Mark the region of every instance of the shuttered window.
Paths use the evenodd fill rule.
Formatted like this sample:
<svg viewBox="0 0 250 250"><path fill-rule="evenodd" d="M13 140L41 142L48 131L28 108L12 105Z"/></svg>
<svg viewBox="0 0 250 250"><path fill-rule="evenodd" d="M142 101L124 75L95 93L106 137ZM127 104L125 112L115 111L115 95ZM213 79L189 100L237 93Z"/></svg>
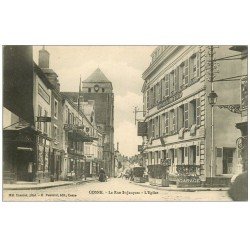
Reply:
<svg viewBox="0 0 250 250"><path fill-rule="evenodd" d="M165 113L165 132L167 136L169 133L169 113L167 113L169 112Z"/></svg>
<svg viewBox="0 0 250 250"><path fill-rule="evenodd" d="M196 99L196 124L199 126L201 123L201 119L200 104L200 98Z"/></svg>
<svg viewBox="0 0 250 250"><path fill-rule="evenodd" d="M174 71L174 69L169 75L170 80L169 78L170 86L170 95L172 95L174 93L175 87L174 74L175 76Z"/></svg>
<svg viewBox="0 0 250 250"><path fill-rule="evenodd" d="M185 103L184 106L184 122L185 128L188 128L189 127L188 116L188 103Z"/></svg>
<svg viewBox="0 0 250 250"><path fill-rule="evenodd" d="M178 118L178 109L177 107L174 111L173 127L174 132L178 131L177 130Z"/></svg>
<svg viewBox="0 0 250 250"><path fill-rule="evenodd" d="M152 137L155 138L155 122L153 118L152 121Z"/></svg>
<svg viewBox="0 0 250 250"><path fill-rule="evenodd" d="M184 68L185 80L185 84L188 84L189 82L189 60L187 60L189 59L185 60L184 64Z"/></svg>
<svg viewBox="0 0 250 250"><path fill-rule="evenodd" d="M153 88L153 107L156 103L156 84Z"/></svg>
<svg viewBox="0 0 250 250"><path fill-rule="evenodd" d="M166 75L165 78L165 87L166 85L165 94L167 96L169 96L169 75Z"/></svg>
<svg viewBox="0 0 250 250"><path fill-rule="evenodd" d="M164 77L161 81L162 87L162 98L163 100L166 94L166 84L165 79Z"/></svg>
<svg viewBox="0 0 250 250"><path fill-rule="evenodd" d="M174 71L174 91L178 91L179 89L179 67L177 67Z"/></svg>
<svg viewBox="0 0 250 250"><path fill-rule="evenodd" d="M162 114L161 119L161 137L163 135L164 136L166 134L165 129L165 114Z"/></svg>
<svg viewBox="0 0 250 250"><path fill-rule="evenodd" d="M197 78L201 77L200 76L200 52L198 52L196 53L197 65Z"/></svg>
<svg viewBox="0 0 250 250"><path fill-rule="evenodd" d="M150 104L149 103L149 99L150 101L149 97L150 91L148 89L147 94L147 96L146 109L149 109Z"/></svg>

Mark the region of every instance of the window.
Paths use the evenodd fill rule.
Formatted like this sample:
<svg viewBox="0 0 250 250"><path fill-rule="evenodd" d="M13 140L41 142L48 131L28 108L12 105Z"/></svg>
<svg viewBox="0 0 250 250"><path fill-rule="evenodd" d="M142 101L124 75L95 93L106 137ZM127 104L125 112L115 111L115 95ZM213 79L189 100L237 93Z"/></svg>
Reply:
<svg viewBox="0 0 250 250"><path fill-rule="evenodd" d="M178 121L178 129L184 128L185 124L184 126L184 105L182 105L178 107L178 116L179 114Z"/></svg>
<svg viewBox="0 0 250 250"><path fill-rule="evenodd" d="M151 119L148 123L148 139L152 137L152 121Z"/></svg>
<svg viewBox="0 0 250 250"><path fill-rule="evenodd" d="M175 128L176 125L176 121L175 112L173 108L170 112L170 132L174 133L173 132L175 131L176 127Z"/></svg>
<svg viewBox="0 0 250 250"><path fill-rule="evenodd" d="M173 89L174 91L178 91L179 89L179 67L177 67L174 71L174 85Z"/></svg>
<svg viewBox="0 0 250 250"><path fill-rule="evenodd" d="M184 148L185 147L180 147L182 148L179 148L178 152L179 150L179 152L177 160L178 160L178 164L184 164L185 159Z"/></svg>
<svg viewBox="0 0 250 250"><path fill-rule="evenodd" d="M103 94L105 91L105 89L103 87L102 90Z"/></svg>
<svg viewBox="0 0 250 250"><path fill-rule="evenodd" d="M185 74L184 65L184 61L179 67L179 85L180 89L184 88L182 87L185 83Z"/></svg>
<svg viewBox="0 0 250 250"><path fill-rule="evenodd" d="M69 111L67 105L65 108L65 123L68 124L69 122Z"/></svg>
<svg viewBox="0 0 250 250"><path fill-rule="evenodd" d="M201 119L200 104L200 98L196 99L196 124L199 126L201 123Z"/></svg>
<svg viewBox="0 0 250 250"><path fill-rule="evenodd" d="M184 64L184 68L185 80L185 84L186 86L189 82L189 60L187 60L189 59L185 60Z"/></svg>
<svg viewBox="0 0 250 250"><path fill-rule="evenodd" d="M191 83L194 83L197 78L199 77L200 73L200 57L199 59L200 55L198 51L197 53L193 54L190 59L190 77Z"/></svg>
<svg viewBox="0 0 250 250"><path fill-rule="evenodd" d="M162 114L161 119L161 134L159 134L164 136L166 133L165 129L165 125L166 119L165 118L165 114Z"/></svg>
<svg viewBox="0 0 250 250"><path fill-rule="evenodd" d="M58 116L58 103L55 99L54 104L54 117L57 118Z"/></svg>
<svg viewBox="0 0 250 250"><path fill-rule="evenodd" d="M42 108L39 104L38 106L38 117L41 117L42 115ZM42 123L40 122L38 122L38 130L41 130L42 128Z"/></svg>
<svg viewBox="0 0 250 250"><path fill-rule="evenodd" d="M155 154L155 164L158 164L158 151L156 151Z"/></svg>
<svg viewBox="0 0 250 250"><path fill-rule="evenodd" d="M153 100L154 96L153 98L154 95L153 88L151 88L150 91L149 105L150 108L152 108L154 104L154 98Z"/></svg>
<svg viewBox="0 0 250 250"><path fill-rule="evenodd" d="M170 86L170 94L172 95L173 94L175 89L175 85L173 84L175 84L174 79L174 70L169 74L170 80L169 78Z"/></svg>
<svg viewBox="0 0 250 250"><path fill-rule="evenodd" d="M56 139L57 141L58 137L58 128L55 124L54 127L54 139Z"/></svg>
<svg viewBox="0 0 250 250"><path fill-rule="evenodd" d="M194 145L192 146L190 146L189 149L190 149L189 162L190 165L196 165L196 146Z"/></svg>
<svg viewBox="0 0 250 250"><path fill-rule="evenodd" d="M167 136L169 133L169 113L167 113L169 112L165 113L165 132Z"/></svg>
<svg viewBox="0 0 250 250"><path fill-rule="evenodd" d="M155 119L155 138L158 138L159 136L159 119L158 115Z"/></svg>
<svg viewBox="0 0 250 250"><path fill-rule="evenodd" d="M169 75L166 75L165 78L165 88L166 86L165 91L165 95L166 97L169 96Z"/></svg>
<svg viewBox="0 0 250 250"><path fill-rule="evenodd" d="M168 151L164 150L162 152L162 159L167 159L167 152Z"/></svg>
<svg viewBox="0 0 250 250"><path fill-rule="evenodd" d="M153 118L152 121L152 137L155 138L155 122Z"/></svg>
<svg viewBox="0 0 250 250"><path fill-rule="evenodd" d="M189 126L189 122L188 118L189 120L188 109L188 103L185 103L184 106L184 122L185 128L188 128Z"/></svg>
<svg viewBox="0 0 250 250"><path fill-rule="evenodd" d="M153 107L156 103L156 84L153 88Z"/></svg>
<svg viewBox="0 0 250 250"><path fill-rule="evenodd" d="M88 88L88 92L90 93L91 92L91 88Z"/></svg>
<svg viewBox="0 0 250 250"><path fill-rule="evenodd" d="M44 124L44 133L48 134L48 124L46 121ZM48 112L45 110L44 112L44 116L47 117L48 116Z"/></svg>
<svg viewBox="0 0 250 250"><path fill-rule="evenodd" d="M166 86L165 79L164 77L161 81L161 100L163 100L166 92Z"/></svg>
<svg viewBox="0 0 250 250"><path fill-rule="evenodd" d="M146 96L146 108L149 109L150 105L150 101L149 97L150 93L150 90L148 90Z"/></svg>
<svg viewBox="0 0 250 250"><path fill-rule="evenodd" d="M190 119L189 117L190 121L190 125L196 124L197 116L196 100L197 99L193 100L190 102L190 108L189 113Z"/></svg>
<svg viewBox="0 0 250 250"><path fill-rule="evenodd" d="M169 152L169 156L171 160L171 165L175 164L174 163L175 154L174 153L174 149L170 149Z"/></svg>

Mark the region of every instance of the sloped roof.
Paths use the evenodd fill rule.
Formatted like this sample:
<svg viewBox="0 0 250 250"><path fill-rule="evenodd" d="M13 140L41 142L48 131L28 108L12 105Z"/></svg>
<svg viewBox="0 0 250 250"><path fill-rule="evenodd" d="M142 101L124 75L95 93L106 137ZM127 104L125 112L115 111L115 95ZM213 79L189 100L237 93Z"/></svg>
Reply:
<svg viewBox="0 0 250 250"><path fill-rule="evenodd" d="M108 79L100 69L101 68L97 68L87 79L82 82L85 83L111 83L110 79L109 81Z"/></svg>

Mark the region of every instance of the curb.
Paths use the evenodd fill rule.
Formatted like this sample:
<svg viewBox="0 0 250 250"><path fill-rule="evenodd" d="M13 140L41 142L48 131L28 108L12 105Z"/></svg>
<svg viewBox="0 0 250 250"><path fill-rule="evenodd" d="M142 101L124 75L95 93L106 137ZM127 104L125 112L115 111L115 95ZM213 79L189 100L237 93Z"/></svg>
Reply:
<svg viewBox="0 0 250 250"><path fill-rule="evenodd" d="M80 181L68 183L59 184L59 185L46 186L42 186L26 187L12 187L14 188L10 187L6 188L3 187L3 191L18 190L38 190L51 188L55 187L59 187L73 185L78 185L84 183L92 182L93 181L97 181L95 180L88 180L84 181Z"/></svg>
<svg viewBox="0 0 250 250"><path fill-rule="evenodd" d="M208 191L228 191L229 189L229 187L220 187L212 189L213 188L179 188L163 187L147 185L139 183L133 182L133 184L138 185L144 187L146 187L158 190L181 192L191 192Z"/></svg>

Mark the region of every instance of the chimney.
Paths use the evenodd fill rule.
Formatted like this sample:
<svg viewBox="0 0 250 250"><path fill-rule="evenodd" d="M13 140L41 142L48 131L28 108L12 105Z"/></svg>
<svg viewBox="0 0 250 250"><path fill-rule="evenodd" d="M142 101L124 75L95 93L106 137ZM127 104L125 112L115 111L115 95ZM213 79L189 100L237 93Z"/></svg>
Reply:
<svg viewBox="0 0 250 250"><path fill-rule="evenodd" d="M48 51L46 49L45 51L45 46L43 46L42 50L39 50L39 60L38 64L40 68L49 68L49 57L50 55Z"/></svg>

